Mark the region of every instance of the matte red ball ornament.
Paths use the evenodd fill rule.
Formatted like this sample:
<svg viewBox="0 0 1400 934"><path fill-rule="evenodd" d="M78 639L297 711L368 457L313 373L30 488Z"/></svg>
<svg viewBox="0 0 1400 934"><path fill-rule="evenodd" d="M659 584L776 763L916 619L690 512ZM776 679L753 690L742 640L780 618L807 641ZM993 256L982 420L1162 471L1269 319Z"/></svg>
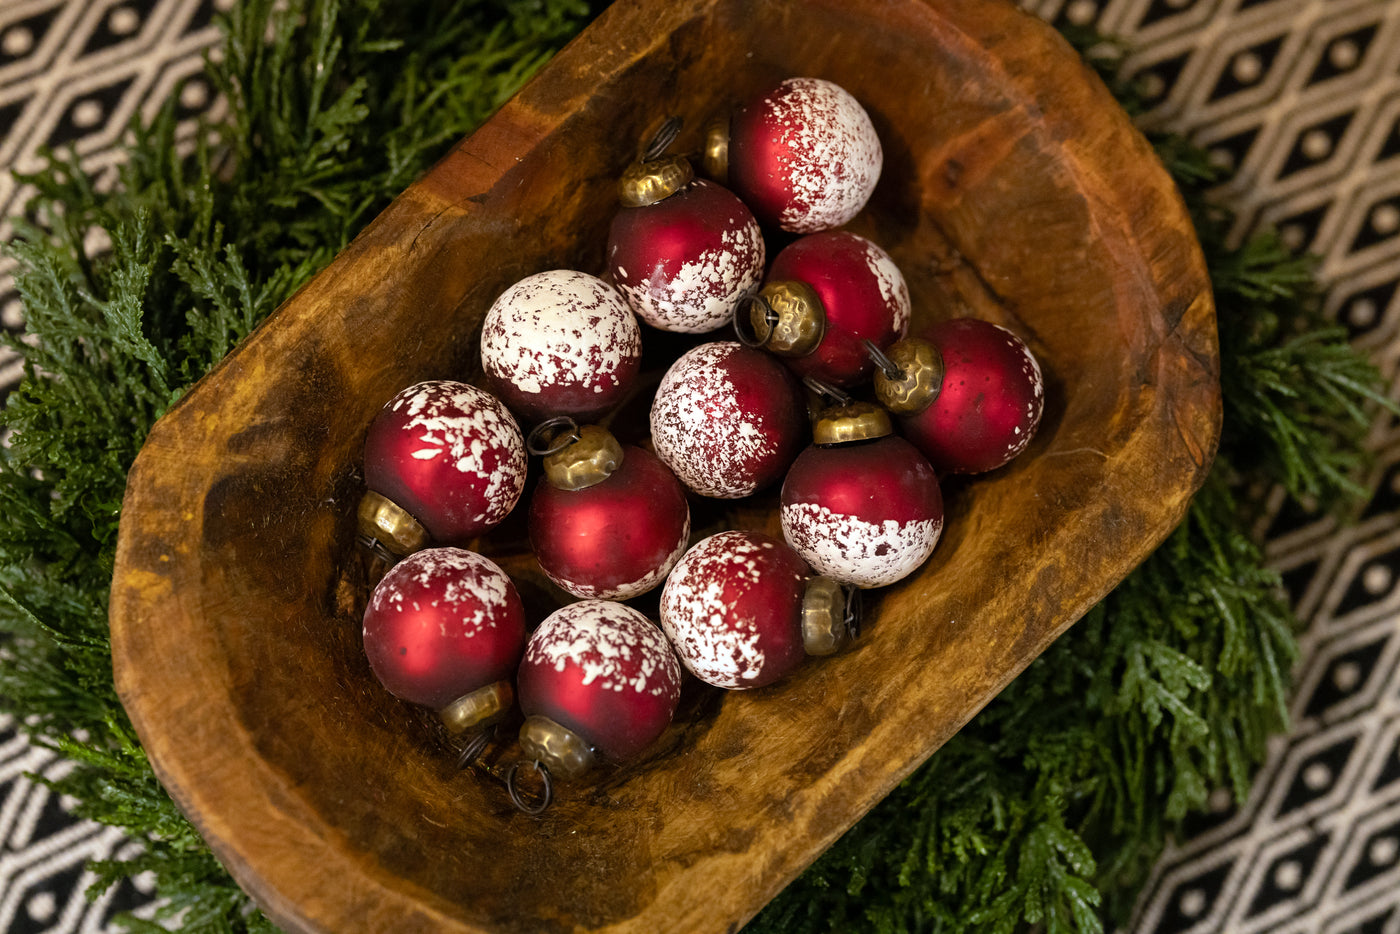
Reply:
<svg viewBox="0 0 1400 934"><path fill-rule="evenodd" d="M813 314L821 319L821 330L815 344L786 349L771 344L782 331L755 320L756 343L781 355L790 368L802 378L811 377L836 387L850 387L866 379L875 367L865 341L882 350L907 334L912 302L902 273L886 252L868 239L846 231L832 231L805 236L788 245L775 257L760 296L780 314ZM772 308L764 309L760 301L749 308L750 313L776 314ZM815 298L816 306L808 310L801 305ZM792 303L790 310L782 305L784 299Z"/></svg>
<svg viewBox="0 0 1400 934"><path fill-rule="evenodd" d="M530 637L517 677L521 708L528 718L544 717L575 734L608 759L625 760L636 756L659 737L674 715L680 692L680 666L660 629L642 613L621 603L588 599L561 608L548 616Z"/></svg>
<svg viewBox="0 0 1400 934"><path fill-rule="evenodd" d="M509 577L492 561L471 551L450 547L421 550L397 563L377 584L363 616L363 647L375 676L389 692L404 700L439 710L450 725L465 726L453 721L452 704L470 704L474 710L489 701L493 720L506 711L511 696L510 681L516 670L526 642L525 613L519 596ZM469 725L482 725L487 720L479 715ZM474 704L469 703L472 694L479 694Z"/></svg>
<svg viewBox="0 0 1400 934"><path fill-rule="evenodd" d="M716 342L699 345L684 354L664 373L649 413L653 444L658 455L688 488L703 496L731 499L747 496L780 478L800 449L807 433L804 397L794 378L773 356L736 342Z"/></svg>
<svg viewBox="0 0 1400 934"><path fill-rule="evenodd" d="M858 403L826 412L816 423L816 443L800 453L788 473L781 492L780 520L785 539L818 573L855 587L870 588L890 585L916 570L931 555L943 529L943 501L935 473L925 457L910 442L891 434L888 415L874 406ZM854 439L832 444L837 437Z"/></svg>
<svg viewBox="0 0 1400 934"><path fill-rule="evenodd" d="M438 544L459 544L496 526L510 513L523 491L527 465L523 435L511 414L493 395L469 384L451 381L427 381L404 389L388 402L370 426L365 443L364 472L371 499L388 511L391 507L408 514ZM413 550L386 543L396 554ZM366 534L375 534L361 522ZM362 502L362 521L367 510Z"/></svg>
<svg viewBox="0 0 1400 934"><path fill-rule="evenodd" d="M685 333L704 333L728 324L741 300L756 290L764 274L765 246L757 221L744 203L724 187L699 178L660 201L644 206L621 208L612 222L606 256L614 284L640 319L661 330Z"/></svg>
<svg viewBox="0 0 1400 934"><path fill-rule="evenodd" d="M600 426L566 427L569 438L544 458L545 474L532 494L528 523L531 547L543 571L553 582L576 597L616 600L633 598L658 586L685 550L690 528L689 510L683 487L671 471L653 454L639 446L622 446Z"/></svg>
<svg viewBox="0 0 1400 934"><path fill-rule="evenodd" d="M551 270L526 277L503 292L487 312L481 332L482 363L492 389L518 414L532 422L559 414L586 420L600 415L619 405L633 384L640 368L641 340L637 319L614 288L594 276L571 270Z"/></svg>
<svg viewBox="0 0 1400 934"><path fill-rule="evenodd" d="M852 219L867 202L878 181L884 159L880 141L867 112L849 92L827 80L795 76L757 95L736 111L730 121L727 159L729 184L762 221L794 233L810 233L839 227Z"/></svg>
<svg viewBox="0 0 1400 934"><path fill-rule="evenodd" d="M793 673L810 654L832 654L846 642L846 596L833 581L813 577L803 559L783 541L761 533L735 530L711 535L690 549L672 571L661 596L660 622L683 665L702 681L727 690L763 687Z"/></svg>
<svg viewBox="0 0 1400 934"><path fill-rule="evenodd" d="M920 336L938 349L943 365L942 384L930 405L920 413L898 416L900 432L925 454L936 470L945 473L978 473L997 469L1022 452L1034 437L1042 417L1044 405L1044 379L1038 363L1026 344L1009 330L979 319L963 318L944 321L922 329Z"/></svg>

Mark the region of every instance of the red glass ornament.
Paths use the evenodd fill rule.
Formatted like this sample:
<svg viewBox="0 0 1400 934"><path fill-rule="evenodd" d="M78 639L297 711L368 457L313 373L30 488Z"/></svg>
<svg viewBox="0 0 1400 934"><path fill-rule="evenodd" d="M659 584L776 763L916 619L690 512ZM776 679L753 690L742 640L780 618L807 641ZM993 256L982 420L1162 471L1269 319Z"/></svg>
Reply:
<svg viewBox="0 0 1400 934"><path fill-rule="evenodd" d="M615 289L596 277L572 270L552 270L529 276L508 288L492 305L484 319L481 337L482 364L492 389L515 411L530 421L557 415L588 419L601 415L620 403L630 389L640 368L641 340L637 320Z"/></svg>
<svg viewBox="0 0 1400 934"><path fill-rule="evenodd" d="M529 514L529 534L533 552L546 575L563 589L578 597L617 600L637 596L659 585L685 550L690 528L689 508L682 485L657 457L641 447L624 446L622 462L605 480L580 490L559 489L548 479L541 479L532 496Z"/></svg>
<svg viewBox="0 0 1400 934"><path fill-rule="evenodd" d="M802 608L809 571L801 557L781 540L757 532L727 531L706 538L687 551L668 578L660 600L660 622L682 663L700 680L723 689L747 689L769 685L796 670L806 657L802 633Z"/></svg>
<svg viewBox="0 0 1400 934"><path fill-rule="evenodd" d="M882 146L867 113L854 97L838 85L822 79L799 77L789 79L758 95L734 113L729 126L728 183L762 221L795 233L810 233L839 227L852 219L867 202L879 179L883 160Z"/></svg>
<svg viewBox="0 0 1400 934"><path fill-rule="evenodd" d="M577 735L609 759L624 760L639 754L662 733L674 714L680 695L681 668L659 628L639 611L615 602L590 600L564 606L547 617L529 639L517 678L520 706L527 717L545 717Z"/></svg>
<svg viewBox="0 0 1400 934"><path fill-rule="evenodd" d="M509 577L493 561L473 552L451 547L418 551L395 565L376 586L363 617L363 646L373 672L387 690L402 699L439 710L458 698L498 681L508 681L516 670L526 642L525 614L520 597Z"/></svg>
<svg viewBox="0 0 1400 934"><path fill-rule="evenodd" d="M881 587L900 580L919 567L931 555L943 528L943 502L937 479L926 458L910 442L893 435L845 444L810 446L798 456L788 473L781 492L780 522L787 542L819 573L840 582L863 588Z"/></svg>
<svg viewBox="0 0 1400 934"><path fill-rule="evenodd" d="M999 468L1024 450L1036 433L1044 408L1044 380L1038 362L1023 341L1009 330L979 319L961 318L944 321L923 329L920 336L937 346L945 367L940 390L932 404L921 413L897 418L901 433L923 452L938 471L946 473L979 473Z"/></svg>
<svg viewBox="0 0 1400 934"><path fill-rule="evenodd" d="M612 280L637 316L660 330L685 333L705 333L728 323L741 299L756 289L762 278L765 260L764 242L757 222L748 208L727 189L700 178L661 201L642 207L624 207L616 214L611 225L607 255Z"/></svg>
<svg viewBox="0 0 1400 934"><path fill-rule="evenodd" d="M681 356L664 374L653 401L650 416L652 441L658 455L690 490L705 496L731 499L746 496L778 479L800 449L808 429L802 392L791 374L772 356L736 342L714 342L695 347Z"/></svg>
<svg viewBox="0 0 1400 934"><path fill-rule="evenodd" d="M428 381L406 388L387 403L370 426L365 443L365 480L369 489L384 496L415 517L439 544L461 543L496 526L509 514L523 491L527 466L523 435L511 414L496 397L470 384L449 381Z"/></svg>
<svg viewBox="0 0 1400 934"><path fill-rule="evenodd" d="M825 316L825 331L816 349L805 356L784 358L787 365L801 377L811 377L839 387L850 387L866 379L875 366L863 342L868 339L883 350L908 332L912 302L903 275L886 252L868 239L846 231L832 231L803 237L790 244L776 256L766 279L771 282L795 280L807 283L818 296Z"/></svg>

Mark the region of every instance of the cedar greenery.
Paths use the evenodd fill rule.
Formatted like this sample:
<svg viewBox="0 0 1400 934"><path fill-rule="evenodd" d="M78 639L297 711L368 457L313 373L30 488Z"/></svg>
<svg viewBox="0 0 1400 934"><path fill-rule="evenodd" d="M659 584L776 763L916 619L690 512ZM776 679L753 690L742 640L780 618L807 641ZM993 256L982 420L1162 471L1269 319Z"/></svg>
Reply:
<svg viewBox="0 0 1400 934"><path fill-rule="evenodd" d="M581 0L241 0L227 19L224 57L208 69L231 109L178 154L173 106L134 130L118 185L101 192L63 155L28 180L38 189L10 249L29 324L24 379L3 410L10 446L0 450L0 697L33 737L78 763L54 788L80 801L79 814L127 829L144 849L136 858L97 865L99 890L143 870L155 873L165 921L189 931L271 931L157 782L114 692L105 617L125 474L151 425L190 385L321 267L414 176L506 99L593 11ZM1181 527L1151 558L755 920L753 931L1096 932L1122 912L1169 831L1222 783L1243 797L1267 736L1286 725L1285 699L1296 624L1249 531L1263 488L1281 484L1292 498L1338 507L1356 495L1361 433L1379 396L1377 372L1346 345L1345 332L1320 320L1309 266L1268 236L1232 248L1223 239L1227 219L1201 195L1217 176L1201 152L1177 137L1154 140L1187 197L1211 267L1219 313L1227 426L1217 464ZM1114 48L1075 35L1111 79ZM83 240L91 229L106 231L111 248L91 257ZM132 930L162 929L130 918Z"/></svg>

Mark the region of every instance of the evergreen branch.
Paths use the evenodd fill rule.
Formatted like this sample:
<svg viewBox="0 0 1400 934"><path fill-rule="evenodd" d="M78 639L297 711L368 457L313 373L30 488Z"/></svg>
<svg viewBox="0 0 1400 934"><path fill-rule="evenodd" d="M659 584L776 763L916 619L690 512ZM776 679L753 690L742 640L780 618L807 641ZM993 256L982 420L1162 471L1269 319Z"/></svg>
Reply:
<svg viewBox="0 0 1400 934"><path fill-rule="evenodd" d="M68 650L92 649L107 650L107 641L97 637L81 633L70 634L43 620L32 610L23 604L17 596L7 587L0 583L0 600L18 613L21 619L36 631L43 633Z"/></svg>

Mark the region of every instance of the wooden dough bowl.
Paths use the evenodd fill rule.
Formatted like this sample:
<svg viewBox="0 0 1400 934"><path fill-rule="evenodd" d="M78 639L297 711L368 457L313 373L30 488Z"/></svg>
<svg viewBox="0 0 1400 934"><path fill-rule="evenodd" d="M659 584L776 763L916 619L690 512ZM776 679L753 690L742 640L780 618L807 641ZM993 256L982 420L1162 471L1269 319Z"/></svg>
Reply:
<svg viewBox="0 0 1400 934"><path fill-rule="evenodd" d="M1213 306L1203 260L1178 192L1110 95L1055 32L1008 4L986 0L627 0L612 7L492 119L421 178L157 425L130 474L110 609L116 683L159 777L235 876L278 924L293 932L717 932L737 929L1143 559L1180 520L1212 457L1221 421ZM944 485L949 507L945 536L926 567L868 601L865 632L850 654L816 661L774 687L731 695L688 681L677 721L643 760L566 785L542 819L517 813L490 769L456 770L451 744L431 714L394 700L375 683L360 648L360 618L373 570L353 541L361 448L370 419L397 390L420 379L471 376L478 324L494 298L518 278L553 267L600 271L617 176L643 139L670 113L687 119L681 147L697 147L704 122L772 80L795 74L834 79L865 104L886 146L885 174L855 228L884 246L904 270L919 316L977 315L1012 327L1029 341L1047 373L1047 414L1033 447L1000 472ZM518 574L536 623L554 597L536 581L515 529L480 545ZM773 529L773 495L729 512L698 504L697 526L722 520Z"/></svg>

